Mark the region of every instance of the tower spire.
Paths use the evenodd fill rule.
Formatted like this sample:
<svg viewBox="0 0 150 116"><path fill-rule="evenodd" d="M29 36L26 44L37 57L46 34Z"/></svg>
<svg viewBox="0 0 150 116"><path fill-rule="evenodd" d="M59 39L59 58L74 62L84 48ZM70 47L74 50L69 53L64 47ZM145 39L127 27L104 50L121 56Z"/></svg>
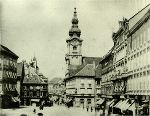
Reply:
<svg viewBox="0 0 150 116"><path fill-rule="evenodd" d="M78 27L78 23L79 21L77 17L77 12L75 7L74 10L74 14L72 20L72 26L70 30L69 31L69 36L72 37L73 35L77 35L77 37L80 37L81 31Z"/></svg>
<svg viewBox="0 0 150 116"><path fill-rule="evenodd" d="M77 12L75 7L74 10L74 17L77 17Z"/></svg>

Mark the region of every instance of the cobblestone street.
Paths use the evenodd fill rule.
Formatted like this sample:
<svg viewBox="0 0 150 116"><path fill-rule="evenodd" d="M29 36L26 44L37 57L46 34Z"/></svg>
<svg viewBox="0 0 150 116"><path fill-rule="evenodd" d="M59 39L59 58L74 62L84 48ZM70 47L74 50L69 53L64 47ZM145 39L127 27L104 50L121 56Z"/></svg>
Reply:
<svg viewBox="0 0 150 116"><path fill-rule="evenodd" d="M87 112L85 108L84 111L82 108L78 108L74 107L68 108L64 106L59 106L55 105L51 107L44 107L44 109L43 110L39 110L39 107L36 107L36 113L33 112L34 107L32 106L23 107L18 109L2 109L1 112L0 116L20 116L22 114L27 114L27 116L37 116L38 113L43 113L43 116L95 116L95 112Z"/></svg>

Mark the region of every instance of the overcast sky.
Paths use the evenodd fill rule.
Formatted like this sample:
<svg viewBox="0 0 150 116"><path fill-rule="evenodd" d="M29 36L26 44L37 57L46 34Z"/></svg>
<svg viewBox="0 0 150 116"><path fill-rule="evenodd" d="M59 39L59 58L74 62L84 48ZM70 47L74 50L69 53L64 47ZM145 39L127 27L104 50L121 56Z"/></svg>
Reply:
<svg viewBox="0 0 150 116"><path fill-rule="evenodd" d="M79 21L79 27L81 30L81 38L84 40L82 50L84 56L93 56L102 57L113 45L111 36L113 31L116 31L118 28L118 21L124 17L129 18L145 6L150 3L150 0L1 0L2 2L2 44L9 48L19 56L18 62L25 60L29 62L31 58L35 55L38 61L38 65L42 73L50 79L54 77L64 77L65 72L66 68L65 62L66 46L66 40L69 36L68 35L69 30L71 26L71 20L73 16L74 7L77 7L77 13Z"/></svg>

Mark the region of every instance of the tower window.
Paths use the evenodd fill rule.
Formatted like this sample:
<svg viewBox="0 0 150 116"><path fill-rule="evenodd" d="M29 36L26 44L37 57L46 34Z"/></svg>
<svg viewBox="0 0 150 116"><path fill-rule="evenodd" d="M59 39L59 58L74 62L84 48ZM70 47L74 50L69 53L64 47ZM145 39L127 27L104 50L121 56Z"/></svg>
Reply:
<svg viewBox="0 0 150 116"><path fill-rule="evenodd" d="M77 47L75 46L73 46L73 50L77 50Z"/></svg>

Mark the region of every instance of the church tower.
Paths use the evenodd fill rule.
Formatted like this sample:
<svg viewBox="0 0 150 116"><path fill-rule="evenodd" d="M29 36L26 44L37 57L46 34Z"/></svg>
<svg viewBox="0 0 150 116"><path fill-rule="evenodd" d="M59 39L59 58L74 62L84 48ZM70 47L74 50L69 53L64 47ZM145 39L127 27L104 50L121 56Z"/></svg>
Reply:
<svg viewBox="0 0 150 116"><path fill-rule="evenodd" d="M69 38L66 40L67 44L67 53L65 58L66 60L67 65L81 65L82 63L82 54L81 50L82 46L82 41L84 41L80 38L81 32L81 31L78 27L78 23L79 21L77 17L77 14L76 9L75 7L74 15L72 21L72 26L70 30L69 31Z"/></svg>

